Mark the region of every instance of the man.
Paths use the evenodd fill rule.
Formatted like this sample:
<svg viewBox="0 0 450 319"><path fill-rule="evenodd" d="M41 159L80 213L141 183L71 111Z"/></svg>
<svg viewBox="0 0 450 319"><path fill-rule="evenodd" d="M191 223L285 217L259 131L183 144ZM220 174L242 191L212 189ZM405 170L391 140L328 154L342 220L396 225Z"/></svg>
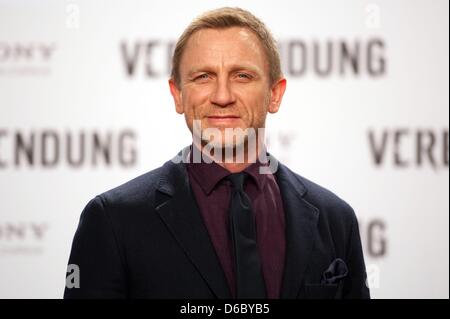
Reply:
<svg viewBox="0 0 450 319"><path fill-rule="evenodd" d="M80 288L65 288L65 298L350 298L369 298L357 220L351 207L332 193L289 170L266 151L263 141L266 114L278 112L286 86L275 41L262 22L250 13L239 8L223 8L205 13L190 24L178 41L174 52L172 74L169 84L177 112L185 115L186 122L193 135L193 143L161 167L100 195L89 202L82 214L74 240L69 263L80 267Z"/></svg>

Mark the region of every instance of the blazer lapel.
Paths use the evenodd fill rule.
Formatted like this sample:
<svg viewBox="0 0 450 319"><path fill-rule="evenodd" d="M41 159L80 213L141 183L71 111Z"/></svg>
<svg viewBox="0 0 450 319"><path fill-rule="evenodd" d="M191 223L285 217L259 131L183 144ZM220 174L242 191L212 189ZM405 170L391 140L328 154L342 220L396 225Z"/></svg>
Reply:
<svg viewBox="0 0 450 319"><path fill-rule="evenodd" d="M156 193L156 209L159 215L186 254L217 298L232 298L224 273L212 244L207 230L204 224L198 207L190 187L189 181L185 167L183 163L175 163L169 160L163 167L163 172Z"/></svg>
<svg viewBox="0 0 450 319"><path fill-rule="evenodd" d="M282 195L283 203L286 219L286 254L284 271L280 298L285 298L292 299L297 297L305 278L305 272L307 268L311 253L318 236L317 224L319 215L318 209L306 201L303 197L306 192L306 188L291 171L282 164L278 164L278 169L275 175Z"/></svg>

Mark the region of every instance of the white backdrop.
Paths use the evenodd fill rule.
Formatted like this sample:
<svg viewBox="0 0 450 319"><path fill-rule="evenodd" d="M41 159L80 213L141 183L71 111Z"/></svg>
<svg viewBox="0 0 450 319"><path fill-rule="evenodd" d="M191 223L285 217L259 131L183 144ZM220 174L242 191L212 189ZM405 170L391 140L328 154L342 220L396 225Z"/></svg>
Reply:
<svg viewBox="0 0 450 319"><path fill-rule="evenodd" d="M279 113L268 117L268 150L298 173L330 189L351 204L358 214L373 298L449 298L449 178L448 166L449 90L449 6L447 1L366 1L354 0L264 1L1 1L0 8L0 298L61 298L64 289L66 268L71 243L81 211L89 199L140 174L159 166L191 141L183 117L175 113L167 85L169 59L173 44L190 20L205 10L227 5L244 7L266 22L279 42L288 88Z"/></svg>

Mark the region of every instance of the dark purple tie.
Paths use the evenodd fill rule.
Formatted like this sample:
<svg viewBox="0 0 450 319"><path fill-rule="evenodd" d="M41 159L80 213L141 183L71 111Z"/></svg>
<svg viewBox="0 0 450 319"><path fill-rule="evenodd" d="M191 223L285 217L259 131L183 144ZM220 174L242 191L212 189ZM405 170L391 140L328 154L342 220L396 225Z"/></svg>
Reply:
<svg viewBox="0 0 450 319"><path fill-rule="evenodd" d="M232 189L230 205L230 229L234 255L235 261L236 283L236 298L266 298L265 286L259 254L257 249L255 219L252 211L250 199L244 191L244 183L246 179L246 174L245 172L231 174L226 178L232 182Z"/></svg>

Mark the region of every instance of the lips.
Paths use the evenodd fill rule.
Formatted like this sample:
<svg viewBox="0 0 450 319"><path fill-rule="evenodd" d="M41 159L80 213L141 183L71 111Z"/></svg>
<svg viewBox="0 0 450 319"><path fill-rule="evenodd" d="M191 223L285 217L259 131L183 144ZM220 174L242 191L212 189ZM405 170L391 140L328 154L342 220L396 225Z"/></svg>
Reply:
<svg viewBox="0 0 450 319"><path fill-rule="evenodd" d="M238 120L240 120L240 117L235 115L209 115L211 116L207 116L207 119L210 124L214 126L222 126L233 127L238 124Z"/></svg>
<svg viewBox="0 0 450 319"><path fill-rule="evenodd" d="M208 118L213 119L228 119L239 118L239 116L231 115L211 115L213 116L208 116Z"/></svg>

